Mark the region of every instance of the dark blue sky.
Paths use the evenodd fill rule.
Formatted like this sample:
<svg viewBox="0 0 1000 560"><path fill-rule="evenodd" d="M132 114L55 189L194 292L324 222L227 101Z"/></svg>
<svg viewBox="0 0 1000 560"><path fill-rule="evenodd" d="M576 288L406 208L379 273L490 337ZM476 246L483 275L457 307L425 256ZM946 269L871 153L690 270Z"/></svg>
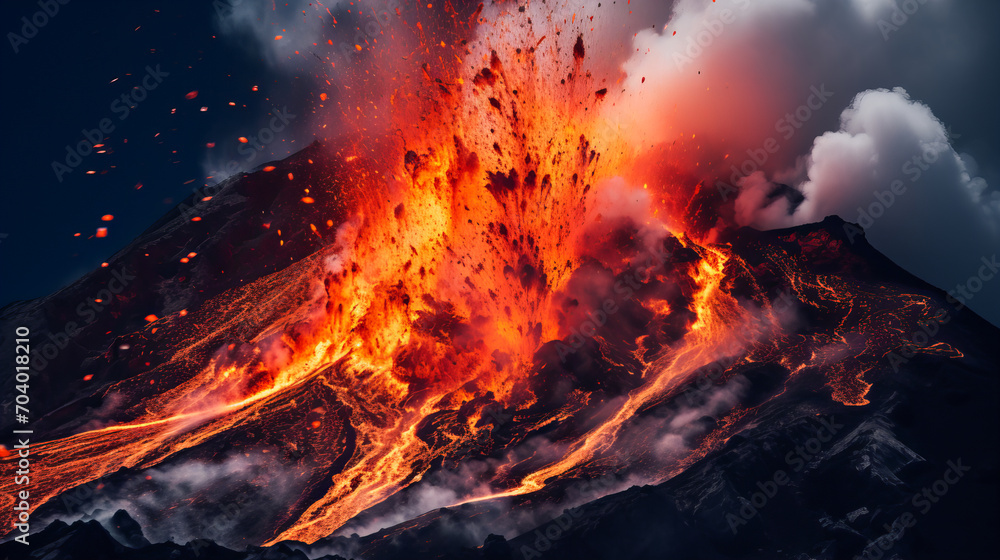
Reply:
<svg viewBox="0 0 1000 560"><path fill-rule="evenodd" d="M271 35L308 19L294 35L311 50L313 16L303 17L308 1L275 4L262 0L230 0L261 21L250 31L221 34L217 9L228 0L186 0L166 2L85 2L81 0L40 0L59 9L53 17L44 14L38 0L5 0L0 6L4 43L0 46L5 124L2 153L4 198L0 214L0 304L47 295L95 268L207 181L206 164L236 161L246 170L303 148L312 138L309 115L316 109L318 84L317 75L332 71L305 51L294 57L280 49L299 49L293 41L271 42ZM839 85L840 100L794 150L806 155L814 135L837 128L837 115L857 92L870 88L904 87L954 132L954 149L976 156L978 173L991 186L987 195L999 198L1000 164L996 158L1000 145L996 132L1000 108L993 100L998 83L995 67L1000 38L993 28L1000 17L1000 3L990 0L953 1L936 3L869 51L860 48L846 25L821 19L814 26L829 24L838 31L828 36L808 27L781 30L807 67L818 64L819 53L840 52L854 56L820 69L822 81ZM910 254L912 272L947 290L977 270L980 258L1000 249L961 237L963 217L931 212L933 219L903 215L898 207L899 219L932 232L942 247L976 246L971 259L959 254L926 256L928 245L899 227L871 238L877 248L899 263ZM649 0L630 4L626 25L608 27L616 42L627 42L650 22L655 30L670 18L670 1ZM250 162L239 151L238 136L252 137L271 120L273 110L286 108L299 118ZM102 152L85 155L79 165L58 179L52 163L66 164L67 148L85 141L85 131L98 129L102 122L111 129ZM1000 283L992 282L976 298L972 308L996 322ZM127 111L122 98L145 80L149 69L159 69L160 81ZM343 23L337 32L354 33L343 12L352 6L347 1L329 4ZM339 50L322 42L317 53L335 57ZM44 23L33 35L22 18ZM95 238L98 227L108 227L108 237ZM838 0L825 0L817 4L844 7ZM328 38L334 32L326 27L316 37ZM16 51L10 33L25 35L25 42L15 38ZM856 220L852 205L844 219ZM100 221L106 213L115 216L111 222ZM803 69L785 68L786 73L803 73ZM322 131L336 134L335 126Z"/></svg>
<svg viewBox="0 0 1000 560"><path fill-rule="evenodd" d="M44 21L37 0L0 3L5 41L0 48L5 85L2 91L6 133L3 142L3 202L0 217L0 286L0 305L51 293L92 269L132 240L165 212L205 183L205 154L218 154L212 160L246 159L236 153L238 135L251 135L269 121L272 105L299 114L307 97L272 93L294 91L297 84L278 83L253 51L236 42L216 37L214 5L209 1L133 2L99 2L69 1L31 38L13 48L8 33L22 34L23 17ZM59 181L51 163L65 163L67 148L84 140L83 130L98 129L102 121L114 127L105 143L106 154L90 153ZM120 96L141 85L148 68L159 68L161 81L128 111ZM248 166L301 149L305 145L278 140ZM97 227L107 226L108 237L94 238ZM190 101L184 96L195 89L199 95ZM100 221L105 213L115 216L110 223ZM212 151L205 145L215 141Z"/></svg>

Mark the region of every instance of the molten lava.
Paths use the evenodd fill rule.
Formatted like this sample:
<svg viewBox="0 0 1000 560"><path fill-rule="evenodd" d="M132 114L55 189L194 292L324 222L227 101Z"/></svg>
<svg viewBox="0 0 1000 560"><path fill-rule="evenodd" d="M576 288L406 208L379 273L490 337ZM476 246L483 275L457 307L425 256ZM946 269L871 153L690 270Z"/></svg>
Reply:
<svg viewBox="0 0 1000 560"><path fill-rule="evenodd" d="M805 272L793 256L775 249L770 262L748 263L715 238L699 209L695 164L677 155L668 181L603 118L602 107L615 102L614 83L597 83L587 68L586 37L569 25L547 22L543 33L515 26L512 14L476 40L431 56L429 46L368 79L389 83L388 106L374 107L358 120L357 142L340 148L344 177L338 194L349 214L326 249L252 285L229 291L183 318L198 330L184 332L178 316L157 320L155 339L178 348L170 360L103 390L131 398L112 424L40 444L36 504L121 469L150 469L242 426L256 437L231 444L247 453L265 448L286 415L310 407L299 422L311 435L310 491L275 517L275 532L258 541L315 541L438 469L446 469L469 457L502 457L463 501L529 494L560 478L627 470L651 482L665 479L730 436L751 410L733 409L727 420L689 447L664 454L648 450L659 429L635 419L675 395L700 368L722 362L727 376L745 363L774 362L794 373L823 367L835 400L862 406L871 382L865 375L902 337L905 325L927 316L922 297L870 292L831 276ZM839 322L837 331L808 337L786 333L787 321L757 280L764 273L783 279L788 298ZM549 434L545 451L518 452L542 431ZM791 240L810 251L823 246L823 240ZM3 481L3 495L11 496L10 480Z"/></svg>

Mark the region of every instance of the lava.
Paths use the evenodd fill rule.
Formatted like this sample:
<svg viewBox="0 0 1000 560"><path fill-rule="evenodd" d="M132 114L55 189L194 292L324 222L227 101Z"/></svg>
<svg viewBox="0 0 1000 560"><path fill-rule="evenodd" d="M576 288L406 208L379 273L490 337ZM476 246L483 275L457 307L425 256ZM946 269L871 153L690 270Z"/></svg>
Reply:
<svg viewBox="0 0 1000 560"><path fill-rule="evenodd" d="M312 488L310 501L289 512L261 542L314 541L335 532L350 520L471 450L511 452L543 426L578 425L552 440L548 455L508 456L466 501L526 494L544 488L551 480L587 472L632 468L624 458L644 454L629 432L638 416L674 396L698 369L728 358L727 376L749 362L777 362L794 374L811 368L827 370L833 399L863 406L871 372L888 350L899 345L907 325L928 315L925 299L870 292L832 276L805 273L793 257L775 250L769 263L746 263L726 244L715 243L697 203L698 181L689 155L674 153L674 173L641 176L656 171L621 138L626 132L608 124L600 108L616 100L611 84L597 83L589 71L585 35L563 28L512 32L514 21L500 20L485 37L453 49L454 59L425 55L391 65L389 103L376 113L390 116L392 133L370 129L342 159L345 176L339 195L350 209L332 241L320 252L249 286L225 292L204 309L188 312L185 319L206 325L197 336L179 337L171 360L117 383L102 392L129 395L132 403L117 414L117 423L38 444L37 505L73 487L124 469L149 469L241 426L268 435L276 416L295 407L305 391L320 387L336 398L322 407L345 411L351 441L331 435L312 444L330 462L314 468L324 482ZM766 273L782 281L791 299L839 322L835 332L804 337L786 332L786 322L757 281ZM730 418L680 457L641 460L647 481L662 480L725 440L750 410L734 410ZM606 367L595 381L567 369L567 358L588 351ZM514 434L497 439L501 426L486 413L497 408L518 420ZM550 390L547 380L566 378L566 395ZM601 310L606 317L585 330L583 320ZM328 422L308 419L309 428L322 433ZM178 329L170 317L158 337ZM375 116L357 116L359 131ZM2 495L14 495L5 479Z"/></svg>

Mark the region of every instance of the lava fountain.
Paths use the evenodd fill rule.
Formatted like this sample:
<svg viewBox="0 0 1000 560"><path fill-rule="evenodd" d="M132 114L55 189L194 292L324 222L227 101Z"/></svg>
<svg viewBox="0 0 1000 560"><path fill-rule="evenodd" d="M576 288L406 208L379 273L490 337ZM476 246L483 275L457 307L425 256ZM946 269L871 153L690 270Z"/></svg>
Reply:
<svg viewBox="0 0 1000 560"><path fill-rule="evenodd" d="M844 318L840 340L784 339L782 318L754 280L754 269L716 239L715 216L706 221L694 156L673 150L667 177L608 115L619 84L594 77L583 19L530 21L512 6L486 22L481 7L472 14L449 14L443 27L411 21L389 41L410 54L382 54L351 70L358 82L339 104L353 132L333 148L343 170L338 186L311 185L313 192L336 188L347 209L325 249L251 286L226 292L188 319L204 321L212 335L186 338L166 363L106 388L136 399L117 414L116 423L38 444L40 501L125 468L141 471L162 464L238 428L273 436L275 417L297 406L307 388L321 387L333 401L314 406L306 429L325 430L339 410L344 427L310 443L320 460L309 467L317 482L275 519L272 532L256 542L316 541L428 475L471 456L502 458L460 501L529 494L562 477L626 470L651 482L664 479L727 437L734 421L749 411L733 409L725 422L692 445L665 455L645 451L658 430L634 419L672 395L701 368L725 359L727 372L739 364L771 360L792 370L834 364L834 398L853 404L864 404L866 356L884 351L865 334L884 332L888 319L850 317L858 295L826 278L805 274L776 254L793 296ZM512 452L558 424L545 453ZM923 305L914 297L901 310L920 317ZM247 451L264 445L260 436L240 443Z"/></svg>

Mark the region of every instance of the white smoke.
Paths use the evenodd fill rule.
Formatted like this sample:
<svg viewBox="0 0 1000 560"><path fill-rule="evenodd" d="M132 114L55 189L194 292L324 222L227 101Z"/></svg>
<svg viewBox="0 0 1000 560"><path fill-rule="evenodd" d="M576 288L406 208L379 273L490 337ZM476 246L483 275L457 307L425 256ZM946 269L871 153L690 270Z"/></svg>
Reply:
<svg viewBox="0 0 1000 560"><path fill-rule="evenodd" d="M976 176L977 165L972 157L955 151L944 124L934 116L929 107L910 98L906 91L898 88L892 91L876 90L860 93L842 114L840 130L817 137L811 151L796 168L776 172L771 178L793 184L806 198L794 209L785 197L767 198L774 186L762 171L741 180L742 191L736 201L736 219L742 224L768 229L819 221L832 214L863 226L871 242L904 268L948 290L975 274L983 257L988 258L1000 249L1000 192L989 190L985 179ZM996 290L990 290L977 299L982 309L996 308Z"/></svg>
<svg viewBox="0 0 1000 560"><path fill-rule="evenodd" d="M737 376L719 386L713 386L702 394L702 402L689 406L683 406L667 419L659 420L663 423L657 427L657 436L652 448L658 458L665 461L675 461L681 459L693 450L692 440L698 436L704 435L705 428L696 422L703 417L722 418L732 411L747 391L749 384L745 377Z"/></svg>
<svg viewBox="0 0 1000 560"><path fill-rule="evenodd" d="M139 523L145 536L153 543L170 541L183 543L200 538L207 538L225 546L237 547L246 546L242 536L267 517L259 515L261 511L275 511L293 501L303 487L291 469L286 468L279 457L254 452L250 454L235 454L213 462L190 460L181 463L159 466L129 474L127 478L109 477L100 482L91 482L63 494L60 499L63 508L55 507L42 520L42 525L58 519L70 524L76 521L95 519L109 527L112 514L123 508Z"/></svg>
<svg viewBox="0 0 1000 560"><path fill-rule="evenodd" d="M632 132L637 150L661 143L683 143L709 181L730 186L726 202L740 189L734 210L738 224L773 229L818 221L831 214L865 225L870 242L896 263L948 291L965 282L1000 249L1000 196L984 177L995 177L995 165L989 160L983 168L954 144L990 149L996 144L982 120L991 110L982 91L957 104L956 84L966 84L989 65L979 46L985 37L973 35L981 8L951 0L723 0L712 2L678 0L672 15L663 25L637 33L631 55L622 65L626 75L620 100L607 114ZM1000 284L987 284L970 305L997 322L1000 317ZM796 208L787 197L774 197L777 184L790 185L805 197ZM956 134L951 134L940 115L955 119Z"/></svg>
<svg viewBox="0 0 1000 560"><path fill-rule="evenodd" d="M876 90L860 93L842 114L840 130L817 137L805 162L797 185L806 199L794 210L784 198L769 203L760 196L766 188L763 174L759 173L743 181L744 189L737 201L737 217L740 222L761 227L782 227L820 220L833 213L863 224L879 222L872 232L877 236L884 223L896 231L912 229L917 236L921 230L931 231L937 215L961 216L966 225L978 231L974 238L995 238L1000 214L1000 198L983 195L987 188L985 180L973 176L976 166L971 157L958 154L950 144L947 130L927 106L911 99L905 90ZM793 177L797 170L785 170L786 177Z"/></svg>
<svg viewBox="0 0 1000 560"><path fill-rule="evenodd" d="M269 2L240 1L231 3L226 9L218 10L216 23L223 34L237 39L255 54L263 55L268 64L276 68L294 69L302 54L316 51L326 28L330 27L332 17L317 4L295 3L279 7Z"/></svg>

